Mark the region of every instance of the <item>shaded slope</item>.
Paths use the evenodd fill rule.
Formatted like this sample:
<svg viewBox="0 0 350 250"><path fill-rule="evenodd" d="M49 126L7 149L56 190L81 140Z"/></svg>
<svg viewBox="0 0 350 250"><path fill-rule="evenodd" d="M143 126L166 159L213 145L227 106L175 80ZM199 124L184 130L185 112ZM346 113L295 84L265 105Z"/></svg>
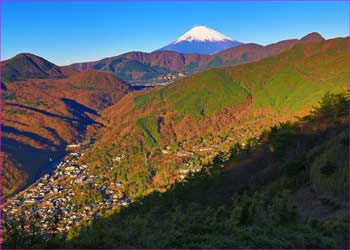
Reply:
<svg viewBox="0 0 350 250"><path fill-rule="evenodd" d="M7 85L7 89L2 91L3 114L2 139L2 150L5 156L3 170L4 184L4 194L8 195L29 182L38 174L46 171L51 159L55 159L65 153L65 148L67 144L80 142L86 136L103 127L101 123L96 121L99 112L116 102L129 91L129 87L109 73L104 72L86 71L78 73L67 78L57 79L32 79L13 82Z"/></svg>

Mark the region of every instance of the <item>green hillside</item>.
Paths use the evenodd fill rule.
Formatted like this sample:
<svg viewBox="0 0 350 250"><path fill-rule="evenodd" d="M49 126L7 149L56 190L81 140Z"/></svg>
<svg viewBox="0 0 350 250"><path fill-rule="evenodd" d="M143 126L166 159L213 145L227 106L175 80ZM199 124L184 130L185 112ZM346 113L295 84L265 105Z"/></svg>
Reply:
<svg viewBox="0 0 350 250"><path fill-rule="evenodd" d="M348 126L349 96L343 94L337 95L327 94L311 116L304 117L295 123L284 123L261 135L259 144L248 149L232 148L230 159L225 160L218 157L205 170L188 178L186 183L176 184L166 193L156 193L144 198L132 206L82 227L81 230L72 230L67 236L66 247L85 247L168 248L226 248L230 247L305 248L348 248L348 224L347 207L348 187L349 131ZM251 164L245 164L247 159L251 160Z"/></svg>
<svg viewBox="0 0 350 250"><path fill-rule="evenodd" d="M161 89L153 91L146 95L141 96L134 98L138 108L143 107L148 104L156 105L165 104L168 110L175 110L184 115L192 115L196 117L209 116L222 112L225 107L237 106L243 103L247 100L249 94L238 82L233 80L229 76L220 70L215 69L201 73L197 76L188 78L180 81L173 85L170 85Z"/></svg>
<svg viewBox="0 0 350 250"><path fill-rule="evenodd" d="M271 108L277 112L296 112L308 106L315 105L328 90L339 91L350 85L349 60L349 39L334 39L325 42L306 44L300 44L276 57L269 57L258 62L226 68L212 69L187 78L176 83L135 98L135 102L139 108L149 105L160 106L166 105L166 111L177 111L182 114L190 114L196 116L210 116L222 112L225 107L233 107L238 106L246 101L248 96L252 97L254 108Z"/></svg>
<svg viewBox="0 0 350 250"><path fill-rule="evenodd" d="M86 150L81 160L98 179L91 179L88 185L94 186L102 181L109 187L118 181L121 193L136 202L125 208L116 206L114 211L102 209L95 214L92 220L73 228L67 234L47 235L43 238L36 234L18 232L16 225L6 225L5 246L27 247L31 246L55 248L67 247L104 248L230 248L234 247L253 248L348 248L348 240L348 151L349 95L343 93L350 83L349 38L343 39L339 38L321 42L298 45L279 55L256 62L232 67L210 69L161 88L131 93L101 114L100 118L105 126L94 145ZM106 193L98 189L93 189L92 199L77 203L97 206ZM59 220L51 224L56 227L60 224ZM117 66L129 65L124 61ZM296 115L304 117L297 120Z"/></svg>
<svg viewBox="0 0 350 250"><path fill-rule="evenodd" d="M151 191L162 189L175 182L180 168L187 166L198 168L207 163L218 153L225 152L235 143L244 143L247 139L259 136L262 131L282 122L307 113L321 98L327 91L337 93L349 88L350 78L350 61L346 58L350 56L349 39L334 39L317 43L299 45L278 56L267 58L257 62L237 66L207 70L164 87L130 95L114 106L104 115L109 121L109 127L90 151L87 161L93 164L100 165L98 153L101 148L113 155L127 152L130 156L125 163L129 167L124 169L123 175L129 176L128 182L133 182L136 177L135 173L144 173L150 165L154 174L147 182L147 186L139 189ZM142 191L125 188L125 192L132 196L136 193L142 196Z"/></svg>
<svg viewBox="0 0 350 250"><path fill-rule="evenodd" d="M123 208L70 230L67 234L49 238L33 238L23 235L13 242L10 234L5 236L5 246L11 247L21 241L24 248L27 244L32 246L34 239L37 247L62 248L97 248L230 248L234 247L247 248L348 248L348 220L347 213L348 179L347 173L349 142L348 116L349 108L349 94L326 94L319 106L308 116L304 117L293 123L288 122L272 128L270 132L262 132L258 142L248 148L233 147L229 159L218 156L200 172L189 176L185 182L175 184L165 193L155 192L139 200L127 208ZM19 237L18 231L12 231Z"/></svg>
<svg viewBox="0 0 350 250"><path fill-rule="evenodd" d="M158 120L156 118L152 117L144 117L139 119L138 119L136 123L137 127L141 130L144 135L146 139L146 143L151 146L154 146L158 141L160 137Z"/></svg>

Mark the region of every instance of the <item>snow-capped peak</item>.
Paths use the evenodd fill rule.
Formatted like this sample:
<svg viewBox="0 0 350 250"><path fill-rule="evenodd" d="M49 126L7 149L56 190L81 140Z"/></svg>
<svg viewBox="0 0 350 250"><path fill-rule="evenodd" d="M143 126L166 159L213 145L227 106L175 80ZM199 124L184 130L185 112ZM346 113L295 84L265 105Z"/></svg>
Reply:
<svg viewBox="0 0 350 250"><path fill-rule="evenodd" d="M174 42L166 46L159 49L159 51L175 51L180 53L189 54L193 53L200 54L205 54L209 55L217 53L223 50L237 46L242 44L241 42L235 41L228 37L216 31L205 26L196 26L184 34L180 37Z"/></svg>
<svg viewBox="0 0 350 250"><path fill-rule="evenodd" d="M225 41L230 40L228 41L233 41L232 39L216 31L205 26L195 26L190 30L177 39L174 43L174 44L178 43L182 41L198 41L202 42L209 41L213 42L214 41Z"/></svg>

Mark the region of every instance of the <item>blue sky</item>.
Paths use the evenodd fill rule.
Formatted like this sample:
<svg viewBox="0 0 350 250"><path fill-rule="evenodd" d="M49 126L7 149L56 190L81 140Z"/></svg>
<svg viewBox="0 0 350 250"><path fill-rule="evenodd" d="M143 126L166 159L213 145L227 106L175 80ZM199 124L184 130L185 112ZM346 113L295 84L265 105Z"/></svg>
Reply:
<svg viewBox="0 0 350 250"><path fill-rule="evenodd" d="M219 2L124 2L76 2L62 1L46 2L42 1L36 2L4 1L2 5L1 36L1 58L6 59L22 52L30 52L43 57L59 65L65 65L70 63L97 60L105 57L117 55L129 51L141 51L150 52L170 43L195 25L204 25L214 29L236 40L247 43L252 42L266 44L289 38L300 38L310 32L317 31L327 38L348 36L349 28L349 2Z"/></svg>

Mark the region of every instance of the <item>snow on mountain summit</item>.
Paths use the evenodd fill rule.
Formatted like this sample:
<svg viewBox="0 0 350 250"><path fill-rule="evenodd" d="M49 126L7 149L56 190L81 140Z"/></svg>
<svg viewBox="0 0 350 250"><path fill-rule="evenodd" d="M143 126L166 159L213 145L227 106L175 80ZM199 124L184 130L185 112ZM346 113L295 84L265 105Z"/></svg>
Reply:
<svg viewBox="0 0 350 250"><path fill-rule="evenodd" d="M216 31L205 26L195 26L172 43L164 47L159 49L158 51L175 51L181 53L186 53L209 54L214 54L226 49L240 45L241 43L230 38Z"/></svg>
<svg viewBox="0 0 350 250"><path fill-rule="evenodd" d="M224 41L226 40L233 41L232 39L216 31L205 26L195 26L190 30L177 39L174 43L174 44L178 43L182 41L213 41Z"/></svg>

